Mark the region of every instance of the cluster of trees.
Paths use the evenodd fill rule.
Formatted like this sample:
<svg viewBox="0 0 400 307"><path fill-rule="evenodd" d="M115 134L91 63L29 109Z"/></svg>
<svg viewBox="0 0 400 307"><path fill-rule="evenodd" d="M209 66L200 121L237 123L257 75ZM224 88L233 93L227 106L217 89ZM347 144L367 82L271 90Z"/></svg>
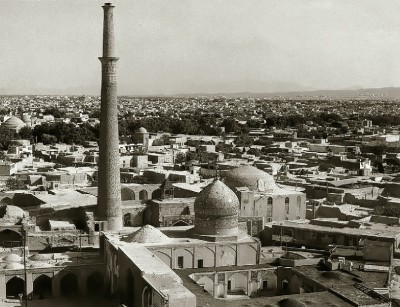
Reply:
<svg viewBox="0 0 400 307"><path fill-rule="evenodd" d="M383 114L381 115L370 115L366 117L367 119L371 120L374 125L385 126L387 126L400 125L400 115L387 114Z"/></svg>
<svg viewBox="0 0 400 307"><path fill-rule="evenodd" d="M121 136L125 136L132 135L136 129L142 127L146 128L150 132L158 132L160 131L178 134L187 134L218 135L223 131L217 126L215 117L210 115L202 115L192 114L194 115L189 115L179 118L172 118L167 116L153 117L149 117L136 120L129 118L122 119L119 123L119 131Z"/></svg>
<svg viewBox="0 0 400 307"><path fill-rule="evenodd" d="M361 152L364 153L372 153L376 155L380 155L386 153L396 153L400 151L400 142L394 142L389 145L383 141L375 141L367 144L362 144L360 147Z"/></svg>
<svg viewBox="0 0 400 307"><path fill-rule="evenodd" d="M400 207L396 205L387 205L383 206L379 206L375 207L374 212L375 215L380 215L394 217L400 217Z"/></svg>
<svg viewBox="0 0 400 307"><path fill-rule="evenodd" d="M312 121L317 124L322 126L329 125L333 123L341 121L343 119L337 114L322 112L316 114L313 116L308 116L296 114L292 115L272 116L266 116L265 119L267 127L272 127L274 126L280 128L291 127L295 127L299 125L304 124L308 121Z"/></svg>
<svg viewBox="0 0 400 307"><path fill-rule="evenodd" d="M88 124L84 124L77 128L74 124L70 123L56 122L58 123L44 123L41 125L35 126L33 130L31 136L38 142L42 142L45 144L63 143L72 144L83 144L87 141L97 141L99 136L99 132L98 127L93 127Z"/></svg>
<svg viewBox="0 0 400 307"><path fill-rule="evenodd" d="M63 110L58 109L60 108L51 107L50 108L46 108L43 112L44 115L53 115L55 119L56 118L64 118L66 116L66 112Z"/></svg>

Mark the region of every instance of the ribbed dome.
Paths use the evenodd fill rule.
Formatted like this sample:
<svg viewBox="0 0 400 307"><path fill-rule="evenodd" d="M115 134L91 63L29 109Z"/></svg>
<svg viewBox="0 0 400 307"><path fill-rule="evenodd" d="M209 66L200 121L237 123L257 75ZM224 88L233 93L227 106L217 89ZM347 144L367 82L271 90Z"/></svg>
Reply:
<svg viewBox="0 0 400 307"><path fill-rule="evenodd" d="M6 127L9 129L18 130L25 126L26 124L19 118L15 116L13 116L11 117L5 121L5 122L1 125Z"/></svg>
<svg viewBox="0 0 400 307"><path fill-rule="evenodd" d="M194 204L194 208L195 214L218 216L223 216L238 215L239 201L235 194L229 187L219 180L216 180L202 190L196 198Z"/></svg>
<svg viewBox="0 0 400 307"><path fill-rule="evenodd" d="M148 131L143 127L138 128L135 132L138 133L148 133Z"/></svg>
<svg viewBox="0 0 400 307"><path fill-rule="evenodd" d="M225 184L231 188L242 187L248 187L252 191L269 191L277 188L275 181L273 177L267 173L252 166L244 166L233 169L225 174L224 180Z"/></svg>

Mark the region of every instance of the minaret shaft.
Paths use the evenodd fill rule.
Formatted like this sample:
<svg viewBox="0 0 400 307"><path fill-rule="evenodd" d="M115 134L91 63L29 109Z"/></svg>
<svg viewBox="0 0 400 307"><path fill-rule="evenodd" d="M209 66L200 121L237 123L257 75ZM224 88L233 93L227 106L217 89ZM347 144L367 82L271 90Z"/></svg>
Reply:
<svg viewBox="0 0 400 307"><path fill-rule="evenodd" d="M102 70L101 97L99 155L98 188L98 215L100 219L107 221L107 230L119 230L123 227L122 222L122 217L120 187L119 150L118 118L117 99L117 81L116 77L117 69L116 64L118 59L115 55L113 11L114 6L109 3L103 5L104 13L103 44L103 57L99 58L101 62Z"/></svg>

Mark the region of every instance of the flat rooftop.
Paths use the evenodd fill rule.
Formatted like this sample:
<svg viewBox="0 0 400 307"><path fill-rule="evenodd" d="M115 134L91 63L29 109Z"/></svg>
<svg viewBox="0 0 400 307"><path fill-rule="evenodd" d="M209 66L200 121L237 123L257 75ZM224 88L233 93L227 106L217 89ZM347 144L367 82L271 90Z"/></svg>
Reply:
<svg viewBox="0 0 400 307"><path fill-rule="evenodd" d="M395 239L399 236L400 232L400 226L390 226L383 224L369 222L359 228L348 227L338 228L334 228L329 226L325 226L312 224L307 220L299 220L297 221L285 221L275 222L271 225L278 226L282 225L282 227L301 229L308 230L325 232L341 234L353 235L368 236L374 237Z"/></svg>

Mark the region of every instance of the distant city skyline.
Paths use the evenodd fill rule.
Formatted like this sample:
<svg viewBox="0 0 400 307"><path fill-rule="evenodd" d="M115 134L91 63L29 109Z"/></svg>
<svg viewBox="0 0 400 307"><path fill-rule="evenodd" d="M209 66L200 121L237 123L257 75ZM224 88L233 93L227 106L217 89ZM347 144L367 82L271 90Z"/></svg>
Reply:
<svg viewBox="0 0 400 307"><path fill-rule="evenodd" d="M400 53L400 21L397 16L400 9L400 2L392 0L382 3L374 1L320 0L313 1L299 0L276 1L268 0L203 0L199 1L163 0L146 1L117 0L115 14L117 41L117 54L120 58L118 79L120 95L164 95L199 93L279 92L333 89L349 89L400 86L400 65L397 58ZM0 95L23 94L100 95L100 63L102 34L101 1L85 0L3 0L0 15L1 68L0 83Z"/></svg>

